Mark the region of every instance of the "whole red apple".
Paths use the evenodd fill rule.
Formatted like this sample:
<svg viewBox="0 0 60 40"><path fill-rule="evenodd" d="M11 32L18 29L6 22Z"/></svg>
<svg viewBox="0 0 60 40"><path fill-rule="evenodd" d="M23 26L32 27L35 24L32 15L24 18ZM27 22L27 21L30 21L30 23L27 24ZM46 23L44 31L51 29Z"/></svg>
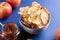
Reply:
<svg viewBox="0 0 60 40"><path fill-rule="evenodd" d="M12 12L12 8L10 4L6 2L0 2L0 19L7 18L11 13Z"/></svg>
<svg viewBox="0 0 60 40"><path fill-rule="evenodd" d="M56 40L60 40L60 28L57 28L56 32L55 33L55 38Z"/></svg>
<svg viewBox="0 0 60 40"><path fill-rule="evenodd" d="M21 0L6 0L6 2L10 3L13 8L17 8L20 4Z"/></svg>

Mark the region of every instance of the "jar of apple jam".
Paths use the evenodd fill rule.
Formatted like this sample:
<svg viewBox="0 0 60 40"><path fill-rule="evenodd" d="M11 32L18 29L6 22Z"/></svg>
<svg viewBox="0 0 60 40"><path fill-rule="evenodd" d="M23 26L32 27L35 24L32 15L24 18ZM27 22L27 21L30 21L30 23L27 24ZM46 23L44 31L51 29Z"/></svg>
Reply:
<svg viewBox="0 0 60 40"><path fill-rule="evenodd" d="M11 22L10 22L8 23L7 23L3 26L2 31L2 35L8 40L17 40L18 38L18 36L20 32L16 24L15 24Z"/></svg>

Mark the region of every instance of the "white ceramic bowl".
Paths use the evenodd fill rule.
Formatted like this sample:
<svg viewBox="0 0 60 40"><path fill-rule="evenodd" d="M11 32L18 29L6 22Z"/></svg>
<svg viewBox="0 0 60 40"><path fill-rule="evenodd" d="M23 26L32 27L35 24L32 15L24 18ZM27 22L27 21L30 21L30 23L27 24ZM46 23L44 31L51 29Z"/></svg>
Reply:
<svg viewBox="0 0 60 40"><path fill-rule="evenodd" d="M47 24L46 25L39 28L30 28L24 25L21 21L21 15L18 16L20 16L20 20L19 21L21 25L24 29L25 31L31 34L37 34L46 29L48 26L50 22L50 15L47 9L43 7L42 7L48 14L49 15L49 19ZM28 22L28 21L27 20L27 22Z"/></svg>
<svg viewBox="0 0 60 40"><path fill-rule="evenodd" d="M27 27L21 23L21 21L19 19L20 24L26 32L27 32L31 34L37 34L41 32L47 28L50 22L50 19L49 22L46 24L47 25L39 28L31 28Z"/></svg>

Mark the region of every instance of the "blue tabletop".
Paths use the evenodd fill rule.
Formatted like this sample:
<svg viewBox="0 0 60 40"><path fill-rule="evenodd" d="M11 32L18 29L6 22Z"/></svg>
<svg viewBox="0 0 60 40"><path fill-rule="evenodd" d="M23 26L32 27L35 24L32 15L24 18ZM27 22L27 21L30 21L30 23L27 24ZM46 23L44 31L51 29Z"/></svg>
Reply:
<svg viewBox="0 0 60 40"><path fill-rule="evenodd" d="M17 24L21 32L21 35L19 37L20 39L18 40L27 40L25 39L30 38L34 40L55 40L54 35L57 28L60 27L60 0L21 0L21 3L19 7L14 9L13 10L11 16L10 15L7 19L1 20L0 21L1 22L4 24L8 22L13 22ZM51 20L49 25L47 29L44 31L36 35L31 35L25 32L22 27L19 23L19 16L17 12L18 12L20 7L25 6L30 6L33 1L36 1L42 5L43 7L47 8L50 13L50 18ZM4 1L6 0L0 0L0 2ZM0 28L1 30L1 26Z"/></svg>

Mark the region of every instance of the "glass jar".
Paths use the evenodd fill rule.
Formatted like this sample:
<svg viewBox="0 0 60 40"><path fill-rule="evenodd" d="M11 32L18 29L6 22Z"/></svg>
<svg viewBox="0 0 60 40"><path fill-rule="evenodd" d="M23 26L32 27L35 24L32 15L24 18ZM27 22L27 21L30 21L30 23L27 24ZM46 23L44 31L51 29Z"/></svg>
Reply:
<svg viewBox="0 0 60 40"><path fill-rule="evenodd" d="M20 32L17 25L11 22L8 23L4 24L6 25L2 25L2 33L3 37L7 39L8 40L17 40L18 38L18 36Z"/></svg>

